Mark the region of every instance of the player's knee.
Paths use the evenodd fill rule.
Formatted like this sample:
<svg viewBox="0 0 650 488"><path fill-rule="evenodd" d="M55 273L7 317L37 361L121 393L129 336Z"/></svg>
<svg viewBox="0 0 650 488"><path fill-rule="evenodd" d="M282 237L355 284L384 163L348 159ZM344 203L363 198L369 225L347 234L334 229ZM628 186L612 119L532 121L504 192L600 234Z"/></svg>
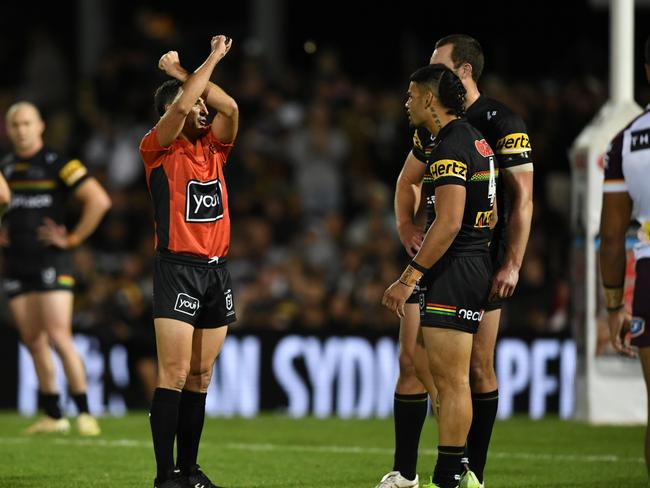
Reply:
<svg viewBox="0 0 650 488"><path fill-rule="evenodd" d="M159 364L159 374L160 378L159 382L161 386L169 388L182 389L185 385L189 375L189 366L171 363Z"/></svg>
<svg viewBox="0 0 650 488"><path fill-rule="evenodd" d="M470 382L473 388L478 387L487 383L494 383L496 380L496 374L494 370L494 364L491 356L489 357L482 357L472 358L470 365Z"/></svg>
<svg viewBox="0 0 650 488"><path fill-rule="evenodd" d="M212 365L204 367L197 370L191 370L187 379L187 382L200 391L205 392L208 388L211 381L212 375Z"/></svg>
<svg viewBox="0 0 650 488"><path fill-rule="evenodd" d="M399 354L399 372L400 378L405 378L416 377L415 360L414 362L413 354L409 352L406 348L401 348Z"/></svg>
<svg viewBox="0 0 650 488"><path fill-rule="evenodd" d="M433 373L433 378L436 388L441 396L449 392L453 392L470 388L469 387L469 380L468 375L460 371L456 372L452 371L444 371L446 372Z"/></svg>

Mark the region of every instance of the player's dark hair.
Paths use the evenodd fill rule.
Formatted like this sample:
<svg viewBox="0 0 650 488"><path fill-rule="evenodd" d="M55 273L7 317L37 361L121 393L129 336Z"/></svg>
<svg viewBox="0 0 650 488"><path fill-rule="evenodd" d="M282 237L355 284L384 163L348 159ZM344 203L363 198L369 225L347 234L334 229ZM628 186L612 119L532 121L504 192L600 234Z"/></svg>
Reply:
<svg viewBox="0 0 650 488"><path fill-rule="evenodd" d="M451 58L454 64L454 68L458 68L464 63L469 63L472 67L472 77L477 83L482 73L484 66L484 57L483 50L479 42L470 36L462 34L454 34L442 38L436 42L435 49L450 44L453 46L451 54Z"/></svg>
<svg viewBox="0 0 650 488"><path fill-rule="evenodd" d="M650 65L650 36L646 39L645 46L645 63L646 65Z"/></svg>
<svg viewBox="0 0 650 488"><path fill-rule="evenodd" d="M442 64L431 64L418 69L410 76L410 81L419 84L425 84L431 87L443 106L447 108L448 115L464 116L465 112L465 106L466 90L461 81L449 68Z"/></svg>
<svg viewBox="0 0 650 488"><path fill-rule="evenodd" d="M157 113L162 117L166 111L165 107L173 102L177 95L179 90L183 85L183 83L175 79L168 80L158 87L154 95L154 103Z"/></svg>

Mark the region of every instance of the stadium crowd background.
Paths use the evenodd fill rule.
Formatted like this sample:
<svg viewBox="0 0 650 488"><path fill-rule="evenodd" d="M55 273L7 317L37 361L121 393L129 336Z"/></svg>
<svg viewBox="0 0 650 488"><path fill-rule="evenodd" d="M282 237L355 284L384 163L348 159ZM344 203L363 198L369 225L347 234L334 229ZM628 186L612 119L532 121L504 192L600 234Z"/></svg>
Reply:
<svg viewBox="0 0 650 488"><path fill-rule="evenodd" d="M89 71L81 68L73 3L66 25L36 20L20 34L4 32L0 60L7 69L0 83L0 114L16 99L33 100L42 110L47 123L46 142L68 155L80 157L110 193L114 206L96 234L75 252L77 280L74 328L96 336L107 343L124 342L135 356L154 354L151 309L153 235L151 206L138 150L139 139L156 123L151 94L165 77L156 68L159 57L168 50L178 50L184 67L193 70L207 51L210 35L223 32L234 37L235 47L218 69L216 79L239 103L241 128L227 171L233 229L229 263L234 285L239 328L308 329L334 332L375 329L397 334L397 319L379 304L384 289L398 274L406 258L396 233L392 208L395 181L410 146L410 134L403 106L408 74L427 61L436 38L459 31L476 36L486 49L486 71L478 87L522 115L528 126L535 163L535 208L532 231L516 295L503 312L502 331L560 332L569 330L570 166L567 151L573 140L607 99L608 33L607 10L592 9L586 2L575 2L574 9L586 11L584 29L549 11L523 14L504 9L503 24L511 27L519 14L538 21L494 35L498 14L470 21L466 27L457 17L447 25L442 15L434 28L420 18L398 29L399 46L392 46L389 15L373 29L366 27L353 34L335 24L335 39L297 23L308 7L287 1L287 52L281 69L265 61L263 47L247 31L247 7L215 6L215 17L183 14L181 6L165 2L100 2L110 11L105 46ZM650 91L637 82L636 102L650 103ZM0 154L10 150L2 117L0 121ZM337 17L323 9L324 23L332 26ZM2 328L8 325L7 306L1 306ZM48 6L41 14L46 18L56 7ZM566 29L575 29L561 39L554 38ZM20 13L19 7L11 6L8 13ZM527 42L536 49L527 54ZM409 28L420 34L409 37Z"/></svg>

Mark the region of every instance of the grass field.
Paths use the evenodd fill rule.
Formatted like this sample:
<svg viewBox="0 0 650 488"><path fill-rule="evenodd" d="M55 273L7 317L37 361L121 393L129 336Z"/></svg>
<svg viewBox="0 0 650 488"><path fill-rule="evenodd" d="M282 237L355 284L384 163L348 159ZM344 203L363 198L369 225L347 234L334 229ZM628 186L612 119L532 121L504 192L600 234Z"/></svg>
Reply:
<svg viewBox="0 0 650 488"><path fill-rule="evenodd" d="M250 419L207 419L198 461L215 481L228 487L372 487L392 465L393 426L391 420L293 419L271 415ZM648 487L642 455L644 429L640 427L593 427L578 423L549 419L538 421L519 418L496 423L486 477L487 488L512 487L530 488L535 487ZM31 421L11 413L0 414L0 487L29 488L151 487L155 471L147 414L143 412L126 417L102 419L103 434L100 438L88 439L76 435L27 437L21 432ZM428 476L434 464L435 424L428 418L422 439L418 470L421 477Z"/></svg>

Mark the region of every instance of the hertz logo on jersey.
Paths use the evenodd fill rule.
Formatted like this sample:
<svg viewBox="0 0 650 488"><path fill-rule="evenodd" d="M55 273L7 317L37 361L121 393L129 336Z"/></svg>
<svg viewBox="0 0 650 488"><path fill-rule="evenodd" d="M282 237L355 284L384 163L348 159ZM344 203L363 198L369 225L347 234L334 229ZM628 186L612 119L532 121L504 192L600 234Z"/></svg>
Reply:
<svg viewBox="0 0 650 488"><path fill-rule="evenodd" d="M434 181L442 177L451 176L459 178L466 181L467 177L467 167L465 163L456 160L442 159L444 160L439 160L431 164L430 169L430 173Z"/></svg>
<svg viewBox="0 0 650 488"><path fill-rule="evenodd" d="M72 186L80 179L87 174L87 170L85 166L78 159L74 159L65 164L62 168L59 173L60 178L62 179L67 186Z"/></svg>
<svg viewBox="0 0 650 488"><path fill-rule="evenodd" d="M512 133L500 139L496 142L496 154L518 154L531 151L531 147L528 135L524 133Z"/></svg>

